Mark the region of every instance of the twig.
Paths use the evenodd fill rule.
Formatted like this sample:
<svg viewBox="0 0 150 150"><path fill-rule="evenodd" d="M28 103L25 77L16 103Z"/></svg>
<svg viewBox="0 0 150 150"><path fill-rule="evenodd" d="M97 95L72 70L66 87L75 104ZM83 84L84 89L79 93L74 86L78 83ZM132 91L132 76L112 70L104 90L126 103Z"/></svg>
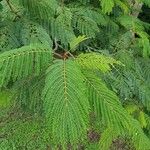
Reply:
<svg viewBox="0 0 150 150"><path fill-rule="evenodd" d="M56 47L52 50L57 51L58 50L58 46L59 46L57 42L57 41L56 37L54 40L55 46Z"/></svg>
<svg viewBox="0 0 150 150"><path fill-rule="evenodd" d="M66 55L68 54L73 58L75 59L74 55L70 52L68 51L67 50Z"/></svg>
<svg viewBox="0 0 150 150"><path fill-rule="evenodd" d="M55 55L58 56L58 57L64 59L62 58L64 57L59 54L55 52L51 52Z"/></svg>

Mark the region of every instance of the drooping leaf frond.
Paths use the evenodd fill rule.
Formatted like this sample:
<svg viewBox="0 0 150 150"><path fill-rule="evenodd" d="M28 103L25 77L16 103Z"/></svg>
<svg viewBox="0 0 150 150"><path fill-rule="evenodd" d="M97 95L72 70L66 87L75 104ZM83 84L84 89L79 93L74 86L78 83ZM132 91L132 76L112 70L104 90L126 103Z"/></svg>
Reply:
<svg viewBox="0 0 150 150"><path fill-rule="evenodd" d="M83 36L78 36L77 38L73 39L70 43L70 51L73 51L71 52L75 51L75 50L80 43L88 39L87 37Z"/></svg>
<svg viewBox="0 0 150 150"><path fill-rule="evenodd" d="M51 39L49 35L46 31L46 30L42 28L42 27L35 23L28 20L24 20L26 21L23 21L21 32L21 40L23 45L27 45L35 43L39 43L44 44L50 47L52 47L53 44Z"/></svg>
<svg viewBox="0 0 150 150"><path fill-rule="evenodd" d="M145 135L140 127L140 124L131 118L126 111L122 106L118 98L113 92L109 90L103 82L97 77L93 74L88 71L88 75L86 71L86 73L84 73L86 80L87 86L89 90L88 92L89 96L89 101L91 105L93 108L93 110L102 123L108 127L111 127L113 131L116 131L116 133L112 135L121 134L125 134L126 132L129 136L130 134L131 139L134 144L135 148L139 150L140 150L142 146L144 150L147 150L150 145L150 141L146 135ZM107 131L105 135L103 138L105 139L108 134ZM105 143L105 141L103 141L100 145L106 144ZM109 142L111 143L112 138L113 139L113 135ZM139 141L141 143L138 145Z"/></svg>
<svg viewBox="0 0 150 150"><path fill-rule="evenodd" d="M114 139L115 139L121 134L117 133L119 132L117 131L113 128L110 127L108 128L102 133L101 138L99 144L99 148L103 150L107 150L111 148L110 147Z"/></svg>
<svg viewBox="0 0 150 150"><path fill-rule="evenodd" d="M15 99L15 105L19 106L20 107L24 110L30 111L30 112L39 114L43 113L42 112L43 107L42 109L43 104L42 97L42 90L44 86L45 77L43 72L37 77L31 77L20 81L20 80L14 84L12 90L13 88L12 98L14 102Z"/></svg>
<svg viewBox="0 0 150 150"><path fill-rule="evenodd" d="M148 150L150 146L150 140L144 133L140 126L139 122L136 122L138 121L133 119L131 120L132 122L132 126L130 131L129 134L131 134L133 145L134 143L134 147L138 150L142 150L140 149L147 150Z"/></svg>
<svg viewBox="0 0 150 150"><path fill-rule="evenodd" d="M55 0L41 0L43 1L39 0L19 0L21 5L23 5L26 10L31 16L32 17L34 17L34 19L47 20L48 20L54 16L56 9L58 6L57 1Z"/></svg>
<svg viewBox="0 0 150 150"><path fill-rule="evenodd" d="M147 58L146 57L150 56L150 42L148 36L145 32L139 32L137 34L142 38L139 39L139 43L140 47L144 48L143 49L143 53L142 51L143 57Z"/></svg>
<svg viewBox="0 0 150 150"><path fill-rule="evenodd" d="M84 73L84 74L86 78L86 81L89 93L89 99L90 103L94 110L94 111L99 119L102 120L102 123L108 126L113 126L121 132L123 130L121 129L129 128L130 121L125 110L123 108L119 100L115 94L107 88L105 84L97 77L93 74L89 72L87 73L88 72Z"/></svg>
<svg viewBox="0 0 150 150"><path fill-rule="evenodd" d="M119 37L111 37L110 42L110 47L114 52L117 51L122 50L120 49L124 50L128 49L131 45L133 41L133 35L130 31L126 31L128 32L122 33L119 35L117 36Z"/></svg>
<svg viewBox="0 0 150 150"><path fill-rule="evenodd" d="M149 57L150 53L150 48L149 50L150 45L149 36L145 31L144 33L145 29L143 25L144 23L140 20L139 19L132 16L130 16L124 15L126 16L122 16L118 18L118 21L126 28L131 31L132 31L133 35L134 34L136 33L139 37L139 43L143 49L143 57Z"/></svg>
<svg viewBox="0 0 150 150"><path fill-rule="evenodd" d="M81 54L76 58L76 61L84 68L89 69L93 68L91 69L97 69L102 71L103 72L109 71L111 70L111 66L114 66L114 64L122 64L118 61L117 61L114 59L110 57L105 56L98 53L94 53L95 52L91 53Z"/></svg>
<svg viewBox="0 0 150 150"><path fill-rule="evenodd" d="M74 61L70 60L66 60L62 61L61 60L59 61L55 61L53 65L52 66L48 68L46 75L45 87L43 93L44 109L50 130L55 143L56 142L62 144L65 148L68 143L74 144L85 138L86 134L88 119L89 104L86 96L85 93L86 92L84 84L84 78L78 66Z"/></svg>
<svg viewBox="0 0 150 150"><path fill-rule="evenodd" d="M128 52L124 51L121 51L116 54L116 58L120 61L126 66L124 67L120 67L117 69L112 73L110 75L111 80L109 82L111 85L112 89L117 92L120 96L122 101L124 101L132 99L136 99L142 105L148 110L150 110L150 98L149 100L150 92L150 88L149 79L150 81L149 74L149 68L150 70L148 63L149 65L149 60L147 59L145 60L144 58L138 59L140 58L136 59L133 56L133 55Z"/></svg>
<svg viewBox="0 0 150 150"><path fill-rule="evenodd" d="M70 9L64 7L62 8L60 7L57 11L57 18L56 18L51 21L51 34L54 40L56 37L56 39L61 41L64 46L68 46L68 45L75 37L75 33L74 35L73 29L71 25L72 18L72 14L70 10Z"/></svg>
<svg viewBox="0 0 150 150"><path fill-rule="evenodd" d="M32 74L37 75L41 72L42 69L48 65L52 58L51 51L52 50L48 48L43 45L28 45L30 46L25 46L18 49L16 49L2 53L0 56L0 87L7 85L7 83L11 80L15 81L15 80L24 78Z"/></svg>
<svg viewBox="0 0 150 150"><path fill-rule="evenodd" d="M77 9L79 9L81 14L86 16L87 17L88 17L97 23L97 25L105 26L107 23L106 15L105 17L102 12L99 10L89 7L83 8L85 7L80 7Z"/></svg>
<svg viewBox="0 0 150 150"><path fill-rule="evenodd" d="M125 109L127 110L129 114L133 116L136 120L138 120L141 126L141 128L146 128L148 126L147 115L148 114L143 113L145 112L141 110L142 106L139 105L138 107L138 105L133 103L134 102L131 102L125 105Z"/></svg>
<svg viewBox="0 0 150 150"><path fill-rule="evenodd" d="M19 42L14 33L12 30L13 25L9 25L9 27L4 27L0 29L0 52L1 52L12 49L16 48L21 45L19 43Z"/></svg>
<svg viewBox="0 0 150 150"><path fill-rule="evenodd" d="M100 32L99 31L99 29L96 22L90 18L85 16L81 14L79 13L81 12L75 12L74 15L73 23L73 27L79 31L80 33L81 34L86 35L88 37L95 37L96 33Z"/></svg>
<svg viewBox="0 0 150 150"><path fill-rule="evenodd" d="M115 5L114 0L109 0L105 1L107 0L102 0L101 3L102 9L104 13L110 13L112 10L114 6Z"/></svg>
<svg viewBox="0 0 150 150"><path fill-rule="evenodd" d="M101 11L98 10L93 8L94 7L84 7L79 5L75 5L74 2L70 7L71 11L73 15L73 18L75 18L78 20L73 20L73 25L77 25L75 24L79 22L75 22L78 21L82 20L81 21L84 19L84 16L86 20L86 17L88 22L88 17L90 21L91 19L93 23L93 26L91 30L93 30L94 33L98 32L98 30L96 30L98 26L97 25L105 26L107 24L107 20L104 15L103 15ZM78 28L78 26L76 26L80 33L84 34L84 32L86 33L85 31L81 31L83 30L82 28ZM83 23L83 27L84 25L86 28L86 24L83 22L82 22L79 24ZM93 28L96 24L96 28L95 29ZM87 29L88 31L88 28ZM92 36L92 33L91 34Z"/></svg>
<svg viewBox="0 0 150 150"><path fill-rule="evenodd" d="M108 1L104 0L100 0L101 4L102 10L104 13L108 13L108 14L112 12L112 11L115 6L119 6L126 14L129 10L127 4L124 0L123 2L120 0L106 0Z"/></svg>

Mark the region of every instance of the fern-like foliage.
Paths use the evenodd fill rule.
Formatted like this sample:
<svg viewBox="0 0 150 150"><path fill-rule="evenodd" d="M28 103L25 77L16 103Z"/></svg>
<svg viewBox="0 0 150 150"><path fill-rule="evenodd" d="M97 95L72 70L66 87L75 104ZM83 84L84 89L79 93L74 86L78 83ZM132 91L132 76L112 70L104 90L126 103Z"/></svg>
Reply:
<svg viewBox="0 0 150 150"><path fill-rule="evenodd" d="M35 45L28 45L30 46L25 46L18 49L10 50L12 51L5 52L0 55L0 77L1 75L0 82L0 87L7 85L9 81L13 80L14 81L21 79L33 74L35 75L39 75L39 74L45 66L47 66L51 60L51 51L49 48L45 47L45 49L43 45L36 45L36 48Z"/></svg>
<svg viewBox="0 0 150 150"><path fill-rule="evenodd" d="M87 8L83 7L77 7L79 8L75 8L71 9L73 13L74 16L73 17L74 19L72 21L73 27L78 30L80 34L86 35L88 37L95 37L96 33L99 32L98 24L101 22L101 24L104 24L106 22L102 15L101 15L95 11L91 10L93 9L90 9L90 7L88 11Z"/></svg>
<svg viewBox="0 0 150 150"><path fill-rule="evenodd" d="M79 141L79 139L83 140L84 139L86 134L86 130L88 126L88 117L89 105L86 94L86 89L84 85L84 78L80 70L77 66L76 63L71 60L65 60L63 61L57 61L51 66L47 69L46 74L46 78L44 90L43 92L44 106L45 113L52 136L55 142L60 143L62 144L65 149L67 145L67 143L77 144Z"/></svg>
<svg viewBox="0 0 150 150"><path fill-rule="evenodd" d="M121 70L116 69L113 74L113 77L112 74L110 75L112 80L111 81L112 88L118 92L122 98L123 102L124 101L132 99L136 99L137 100L145 106L148 110L150 109L149 102L149 86L150 88L149 81L149 76L148 69L149 71L149 66L142 67L144 66L144 64L148 64L149 60L137 60L133 58L132 54L130 55L131 54L124 52L120 52L122 53L117 53L119 54L115 57L120 57L120 61L126 66L124 67L122 67ZM126 61L127 59L128 61L128 62ZM142 63L143 65L141 66Z"/></svg>
<svg viewBox="0 0 150 150"><path fill-rule="evenodd" d="M85 72L87 73L84 73L87 80L87 86L89 90L89 99L91 106L93 106L94 111L99 119L103 122L101 123L111 128L114 132L113 134L112 132L112 137L109 139L107 144L106 141L100 141L100 146L104 147L103 146L103 144L106 144L107 145L108 144L112 142L111 140L118 136L118 135L126 133L130 136L136 148L136 149L140 150L142 148L141 147L146 150L149 147L150 143L149 139L144 135L141 129L139 124L130 117L122 106L116 95L107 88L95 75ZM104 136L103 138L107 138L105 137L108 136L109 129ZM139 145L137 144L140 142L141 142ZM145 139L143 142L142 139Z"/></svg>
<svg viewBox="0 0 150 150"><path fill-rule="evenodd" d="M119 19L120 23L128 29L132 31L132 32L137 34L137 36L138 34L140 38L139 39L139 43L143 48L143 55L144 57L148 57L150 52L149 46L150 44L149 39L149 35L144 32L145 29L143 25L143 22L138 19L133 17L134 16L121 16Z"/></svg>
<svg viewBox="0 0 150 150"><path fill-rule="evenodd" d="M5 27L7 26L1 28L0 31L0 40L1 38L0 43L0 52L1 52L12 49L16 48L20 46L19 42L15 35L16 34L12 31L13 25L13 24L8 27Z"/></svg>
<svg viewBox="0 0 150 150"><path fill-rule="evenodd" d="M58 6L57 1L55 0L42 0L44 1L36 0L19 0L20 4L25 7L28 12L30 15L30 16L35 18L36 19L44 20L48 20L53 17L53 16L55 13L56 9Z"/></svg>
<svg viewBox="0 0 150 150"><path fill-rule="evenodd" d="M90 105L94 107L94 112L99 116L97 117L103 121L101 122L109 126L116 126L114 127L118 129L118 131L124 128L129 128L127 127L129 124L129 120L122 108L120 101L119 101L114 93L111 93L107 87L95 76L89 73L89 74L86 73L85 75L87 79L87 84L89 91L89 100L93 103Z"/></svg>
<svg viewBox="0 0 150 150"><path fill-rule="evenodd" d="M101 5L104 13L109 13L113 10L112 9L114 6L115 5L113 0L107 0L109 1L102 0Z"/></svg>
<svg viewBox="0 0 150 150"><path fill-rule="evenodd" d="M57 18L53 20L52 19L51 28L51 34L53 38L57 37L55 38L59 40L66 46L68 46L68 42L69 44L75 37L71 24L72 18L72 14L70 10L71 9L65 8L60 8L62 7L58 8L57 12L56 16L57 14Z"/></svg>
<svg viewBox="0 0 150 150"><path fill-rule="evenodd" d="M52 41L49 35L46 31L46 30L42 28L42 27L37 24L33 22L28 21L30 20L25 20L24 22L23 20L21 34L22 38L21 36L22 43L23 45L27 45L35 43L35 44L38 43L44 44L50 47L52 47L53 43L52 45Z"/></svg>
<svg viewBox="0 0 150 150"><path fill-rule="evenodd" d="M76 61L80 64L81 67L88 69L93 68L91 69L96 70L98 69L103 72L106 72L111 70L111 66L112 67L116 64L120 64L121 66L121 63L110 57L105 56L98 53L96 53L92 52L94 53L81 54L77 57Z"/></svg>
<svg viewBox="0 0 150 150"><path fill-rule="evenodd" d="M119 0L110 0L104 1L106 0L101 0L101 4L102 10L104 13L108 13L112 12L113 9L115 5L119 6L122 10L123 8L123 10L126 14L129 10L126 2L124 0L123 2Z"/></svg>
<svg viewBox="0 0 150 150"><path fill-rule="evenodd" d="M132 147L138 150L149 150L150 146L150 119L149 115L150 109L150 89L149 60L150 54L149 29L150 25L137 18L138 10L144 4L150 7L149 0L139 0L134 3L132 1L120 0L26 0L0 0L0 111L0 149L5 150L33 150L58 149L62 150L83 149L97 149L106 150L111 149L115 140L128 137L127 144L131 143ZM137 12L136 16L134 13L135 9Z"/></svg>
<svg viewBox="0 0 150 150"><path fill-rule="evenodd" d="M117 138L120 134L113 128L109 127L111 128L107 128L103 133L101 136L101 139L99 143L99 147L104 150L106 150L110 149L110 147L112 143L113 140Z"/></svg>
<svg viewBox="0 0 150 150"><path fill-rule="evenodd" d="M42 92L41 88L42 90L44 86L45 77L45 73L44 75L43 72L37 77L31 76L27 78L17 82L13 85L13 91L12 98L16 101L17 105L18 106L29 112L34 113L40 114L42 113L43 105L42 96Z"/></svg>

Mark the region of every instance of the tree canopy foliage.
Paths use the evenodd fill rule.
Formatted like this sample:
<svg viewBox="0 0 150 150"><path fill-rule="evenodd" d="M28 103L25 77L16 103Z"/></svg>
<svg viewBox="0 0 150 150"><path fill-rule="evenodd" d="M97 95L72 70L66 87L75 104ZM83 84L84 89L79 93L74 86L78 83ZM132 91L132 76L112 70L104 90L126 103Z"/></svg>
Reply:
<svg viewBox="0 0 150 150"><path fill-rule="evenodd" d="M120 147L124 150L150 150L150 44L150 24L146 17L142 18L141 12L144 11L143 7L150 8L150 0L0 0L0 150L44 150L55 149L65 150L69 149L110 150L119 149ZM120 141L125 144L119 145Z"/></svg>

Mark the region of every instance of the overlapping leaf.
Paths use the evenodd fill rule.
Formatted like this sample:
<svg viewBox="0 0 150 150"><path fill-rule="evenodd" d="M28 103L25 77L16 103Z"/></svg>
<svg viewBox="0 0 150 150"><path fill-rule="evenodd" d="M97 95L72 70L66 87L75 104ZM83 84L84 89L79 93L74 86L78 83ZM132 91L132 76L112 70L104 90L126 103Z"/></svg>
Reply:
<svg viewBox="0 0 150 150"><path fill-rule="evenodd" d="M48 65L52 58L51 51L51 49L47 47L44 47L44 45L28 45L30 46L25 46L20 48L5 52L0 55L0 87L7 85L8 82L12 80L15 81L18 79L21 79L30 75L39 75L40 72Z"/></svg>
<svg viewBox="0 0 150 150"><path fill-rule="evenodd" d="M88 119L89 105L87 97L85 94L86 90L84 83L84 78L79 68L78 67L77 63L71 60L59 60L54 62L54 64L50 67L49 67L47 71L47 75L45 83L45 87L43 92L44 108L47 120L54 142L62 144L63 147L66 147L68 143L75 144L86 137L86 132L88 124Z"/></svg>

